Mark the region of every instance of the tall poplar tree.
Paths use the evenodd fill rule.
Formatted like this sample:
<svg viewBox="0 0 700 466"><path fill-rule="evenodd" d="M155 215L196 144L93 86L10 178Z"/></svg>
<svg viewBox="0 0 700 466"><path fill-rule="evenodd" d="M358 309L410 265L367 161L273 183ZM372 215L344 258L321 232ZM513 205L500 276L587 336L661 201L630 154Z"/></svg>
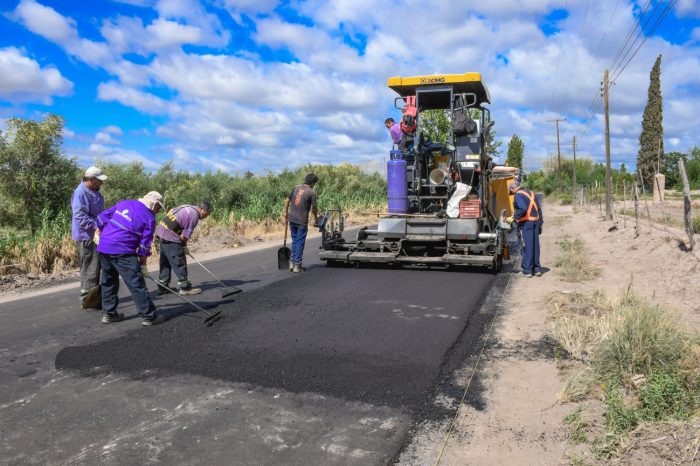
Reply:
<svg viewBox="0 0 700 466"><path fill-rule="evenodd" d="M522 170L523 166L523 161L525 149L524 143L518 135L514 134L508 143L506 165L512 167L516 167Z"/></svg>
<svg viewBox="0 0 700 466"><path fill-rule="evenodd" d="M643 114L642 125L642 129L639 140L640 146L637 158L637 167L648 186L652 186L652 181L658 167L664 167L663 125L662 102L661 86L660 81L662 56L659 55L650 73L650 81L648 91L648 100Z"/></svg>

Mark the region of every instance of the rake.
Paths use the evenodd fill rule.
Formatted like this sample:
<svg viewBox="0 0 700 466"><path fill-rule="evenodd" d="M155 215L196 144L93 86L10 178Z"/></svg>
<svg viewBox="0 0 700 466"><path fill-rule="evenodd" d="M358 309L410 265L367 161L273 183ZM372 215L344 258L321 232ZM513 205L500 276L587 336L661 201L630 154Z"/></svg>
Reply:
<svg viewBox="0 0 700 466"><path fill-rule="evenodd" d="M223 283L224 282L220 279L205 266L195 258L192 254L188 252L188 256L194 260L198 264L216 280L218 281L222 288L222 298L226 297L242 292L243 290L239 288L235 287L229 287Z"/></svg>
<svg viewBox="0 0 700 466"><path fill-rule="evenodd" d="M146 277L153 282L159 287L165 289L191 305L198 311L202 312L208 315L203 321L204 324L208 326L212 325L214 323L213 319L219 315L223 311L221 310L214 312L207 311L203 308L190 300L181 295L176 291L160 283L154 279L149 276Z"/></svg>

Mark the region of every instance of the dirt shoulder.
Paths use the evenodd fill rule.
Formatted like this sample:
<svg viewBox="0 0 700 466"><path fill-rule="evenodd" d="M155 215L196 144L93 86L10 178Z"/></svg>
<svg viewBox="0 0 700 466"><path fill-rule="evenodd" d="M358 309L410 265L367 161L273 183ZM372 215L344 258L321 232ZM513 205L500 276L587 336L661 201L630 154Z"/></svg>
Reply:
<svg viewBox="0 0 700 466"><path fill-rule="evenodd" d="M472 384L478 386L482 398L477 403L468 395L448 436L449 425L426 424L420 427L402 460L402 464L439 464L449 465L480 464L520 465L527 464L576 464L580 447L569 440L571 429L564 424L564 418L576 410L579 404L558 402L563 380L557 365L556 346L548 333L546 296L551 292L586 293L602 290L611 296L620 295L632 280L634 291L654 302L682 313L691 325L700 325L700 258L697 253L684 252L678 242L684 238L683 230L657 225L650 230L646 222L641 236L635 237L634 220L621 218L616 223L602 221L597 210L577 212L570 206L547 205L545 227L541 239L541 262L544 268L542 277L526 278L519 274L512 275ZM682 442L687 425L663 426L665 435L646 434L631 440L618 461L624 464L661 464L688 446ZM567 236L584 240L592 262L600 267L602 272L598 278L584 283L566 283L554 265L559 249L556 241ZM468 386L474 363L464 368L461 378L463 386ZM600 404L593 400L584 407L601 418Z"/></svg>

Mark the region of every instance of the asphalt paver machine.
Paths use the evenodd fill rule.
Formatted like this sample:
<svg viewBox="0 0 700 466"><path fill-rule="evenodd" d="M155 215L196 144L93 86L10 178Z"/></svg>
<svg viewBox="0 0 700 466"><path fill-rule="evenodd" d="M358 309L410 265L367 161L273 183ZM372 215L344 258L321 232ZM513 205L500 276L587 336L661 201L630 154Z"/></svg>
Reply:
<svg viewBox="0 0 700 466"><path fill-rule="evenodd" d="M497 272L507 251L506 232L511 228L503 219L512 213L512 199L506 186L515 177L509 172L499 172L487 151L490 129L494 124L485 105L490 103L490 95L479 73L456 74L390 78L387 85L397 93L394 105L402 111L402 139L398 150L392 150L387 166L388 190L388 213L379 215L376 228L364 227L358 230L353 240L343 238L344 222L343 213L338 209L327 211L319 225L323 235L320 257L329 265L362 263L366 262L402 265L414 264L432 266L483 266ZM420 118L436 118L436 114L449 122L447 141L432 142Z"/></svg>

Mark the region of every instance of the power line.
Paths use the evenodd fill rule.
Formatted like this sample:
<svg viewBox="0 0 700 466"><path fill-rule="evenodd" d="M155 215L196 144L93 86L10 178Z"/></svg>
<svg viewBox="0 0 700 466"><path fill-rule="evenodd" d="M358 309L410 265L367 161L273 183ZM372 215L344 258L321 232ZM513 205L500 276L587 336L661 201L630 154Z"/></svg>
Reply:
<svg viewBox="0 0 700 466"><path fill-rule="evenodd" d="M645 29L648 25L654 18L655 13L659 10L659 7L664 3L661 1L656 4L650 13L647 17L643 25L642 22L642 18L639 19L639 31L635 37L634 41L632 43L620 60L616 65L617 69L615 67L611 68L611 75L618 71L622 63L635 46L641 36L645 35Z"/></svg>
<svg viewBox="0 0 700 466"><path fill-rule="evenodd" d="M628 44L638 25L641 27L641 22L643 19L652 3L652 0L648 0L647 4L642 11L639 18L635 20L627 34L623 44L619 48L612 62L608 67L609 70L615 67L623 52L627 47ZM583 136L587 130L596 114L602 100L599 92L596 92L593 102L585 120L584 126L579 134L579 138Z"/></svg>
<svg viewBox="0 0 700 466"><path fill-rule="evenodd" d="M678 0L671 0L661 14L655 23L646 35L644 39L629 59L613 78L613 83L617 80L624 70L629 64L649 38L663 21L671 10L677 1Z"/></svg>
<svg viewBox="0 0 700 466"><path fill-rule="evenodd" d="M656 12L663 3L663 1L656 4L648 16L646 21L642 24L643 19L647 12L648 8L651 4L650 0L646 7L628 35L626 40L613 62L614 69L616 73L610 81L613 85L615 82L651 36L661 24L678 0L669 0L665 7L656 18L652 26L645 31L646 26L650 24L654 18ZM588 130L593 119L601 102L600 94L597 94L582 128L579 134L579 138ZM638 24L641 31L637 35L632 43L623 54L622 52L624 48L628 43ZM622 64L637 43L639 38L644 33L644 38L634 51L627 61Z"/></svg>
<svg viewBox="0 0 700 466"><path fill-rule="evenodd" d="M578 56L581 46L583 34L590 6L590 0L588 0L584 16L581 27L579 42L574 56L574 60L573 64L571 68L571 73L569 78L564 96L563 103L563 108L566 108L567 99L569 90L573 76L575 72Z"/></svg>
<svg viewBox="0 0 700 466"><path fill-rule="evenodd" d="M561 54L562 51L563 37L566 25L566 16L562 23L562 28L560 32L560 36L559 51L558 53L556 70L555 71L554 84L552 88L552 94L550 99L550 103L549 107L552 108L554 102L554 98L556 93L556 85L558 81L558 76ZM568 0L566 0L564 9L568 12Z"/></svg>

